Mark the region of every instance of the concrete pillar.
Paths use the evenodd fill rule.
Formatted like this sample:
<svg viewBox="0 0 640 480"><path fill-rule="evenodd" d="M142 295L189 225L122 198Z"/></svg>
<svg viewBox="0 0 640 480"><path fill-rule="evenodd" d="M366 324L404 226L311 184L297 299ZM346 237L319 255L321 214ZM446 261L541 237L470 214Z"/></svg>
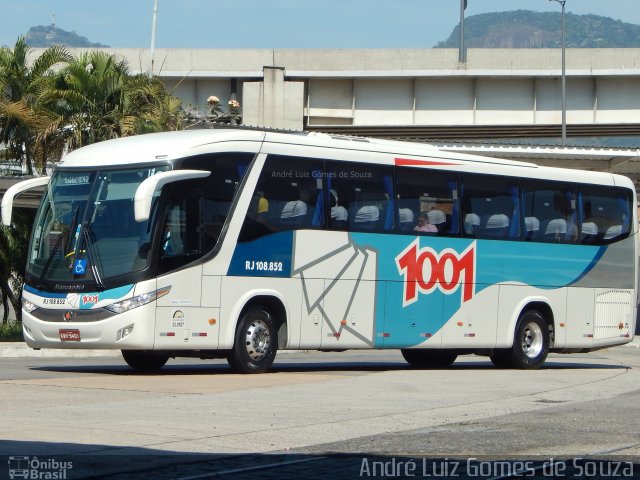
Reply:
<svg viewBox="0 0 640 480"><path fill-rule="evenodd" d="M263 67L263 82L245 82L243 86L243 95L242 108L244 125L293 130L303 130L304 84L300 82L285 81L285 69L280 67Z"/></svg>

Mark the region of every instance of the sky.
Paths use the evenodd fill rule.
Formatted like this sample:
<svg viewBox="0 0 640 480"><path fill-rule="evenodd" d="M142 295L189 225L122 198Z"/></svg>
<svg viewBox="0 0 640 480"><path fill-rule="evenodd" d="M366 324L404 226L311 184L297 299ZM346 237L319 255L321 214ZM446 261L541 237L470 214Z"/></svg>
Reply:
<svg viewBox="0 0 640 480"><path fill-rule="evenodd" d="M156 48L429 48L446 39L459 21L461 0L159 0L156 40ZM24 35L32 25L51 25L53 14L57 26L103 44L118 48L149 48L154 0L0 0L0 45L13 46L20 35ZM577 14L593 14L607 16L630 23L640 24L640 0L566 0L566 11ZM559 3L549 0L468 0L467 16L482 13L523 9L539 11L561 11Z"/></svg>

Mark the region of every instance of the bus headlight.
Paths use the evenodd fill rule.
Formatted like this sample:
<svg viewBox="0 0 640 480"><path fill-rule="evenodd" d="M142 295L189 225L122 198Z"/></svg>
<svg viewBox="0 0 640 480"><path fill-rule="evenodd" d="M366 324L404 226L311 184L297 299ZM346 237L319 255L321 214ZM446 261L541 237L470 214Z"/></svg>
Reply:
<svg viewBox="0 0 640 480"><path fill-rule="evenodd" d="M123 313L135 308L142 306L158 299L168 294L171 289L171 285L149 293L140 295L114 303L103 308L117 314Z"/></svg>
<svg viewBox="0 0 640 480"><path fill-rule="evenodd" d="M27 313L31 313L33 311L37 308L37 306L31 302L27 300L23 297L22 300L22 307Z"/></svg>

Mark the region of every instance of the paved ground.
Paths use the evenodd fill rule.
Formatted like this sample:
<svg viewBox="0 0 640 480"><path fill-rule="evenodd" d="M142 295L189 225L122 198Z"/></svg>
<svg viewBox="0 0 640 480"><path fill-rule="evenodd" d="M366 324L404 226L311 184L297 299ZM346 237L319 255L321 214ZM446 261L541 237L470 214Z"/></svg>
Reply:
<svg viewBox="0 0 640 480"><path fill-rule="evenodd" d="M530 372L495 369L482 357L461 357L450 370L417 371L408 368L397 351L326 353L290 353L279 356L273 373L251 376L236 375L221 361L172 360L158 375L133 374L119 357L89 358L3 358L0 362L0 399L3 408L0 420L0 479L7 473L8 457L37 457L41 472L53 464L45 461L72 462L66 478L238 478L415 478L504 478L517 466L529 478L549 478L545 471L557 478L611 478L640 477L640 463L630 472L630 463L640 459L640 350L637 344L592 353L566 356L552 355L544 370ZM584 457L613 460L580 464L572 459ZM519 459L521 463L498 463L505 459Z"/></svg>

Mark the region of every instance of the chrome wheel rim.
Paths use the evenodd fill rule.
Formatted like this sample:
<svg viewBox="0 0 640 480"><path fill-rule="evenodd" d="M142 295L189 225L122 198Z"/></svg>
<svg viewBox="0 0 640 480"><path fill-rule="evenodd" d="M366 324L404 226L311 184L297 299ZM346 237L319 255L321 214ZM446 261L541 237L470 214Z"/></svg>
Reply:
<svg viewBox="0 0 640 480"><path fill-rule="evenodd" d="M270 349L271 341L269 330L265 322L261 320L254 320L249 326L246 333L246 347L247 353L252 360L259 361L266 357Z"/></svg>
<svg viewBox="0 0 640 480"><path fill-rule="evenodd" d="M522 352L529 358L535 358L542 352L543 344L543 334L542 330L538 324L534 322L530 322L525 327L522 334Z"/></svg>

